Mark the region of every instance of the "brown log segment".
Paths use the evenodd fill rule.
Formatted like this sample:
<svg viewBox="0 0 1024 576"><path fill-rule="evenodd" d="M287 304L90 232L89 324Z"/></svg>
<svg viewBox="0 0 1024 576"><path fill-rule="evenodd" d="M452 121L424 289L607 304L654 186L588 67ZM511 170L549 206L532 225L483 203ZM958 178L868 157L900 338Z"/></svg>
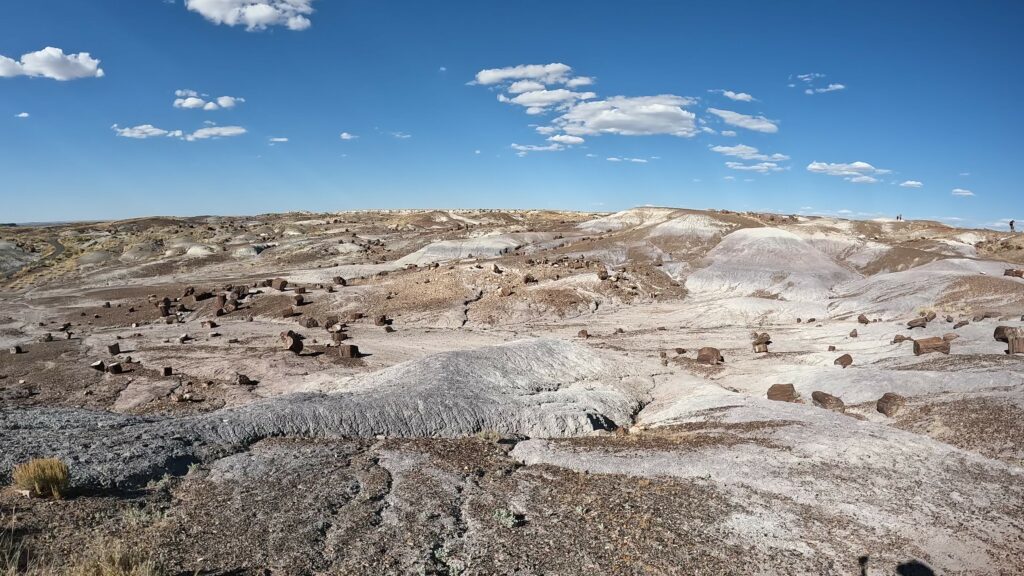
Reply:
<svg viewBox="0 0 1024 576"><path fill-rule="evenodd" d="M918 339L914 341L914 354L919 356L925 354L939 352L945 354L950 354L950 343L942 338L937 337Z"/></svg>

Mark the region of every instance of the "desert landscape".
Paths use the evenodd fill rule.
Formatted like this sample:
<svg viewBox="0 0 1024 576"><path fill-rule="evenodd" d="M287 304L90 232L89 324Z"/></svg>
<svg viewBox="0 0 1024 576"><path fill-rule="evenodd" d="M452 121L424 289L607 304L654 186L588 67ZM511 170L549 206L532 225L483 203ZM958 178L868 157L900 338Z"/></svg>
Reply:
<svg viewBox="0 0 1024 576"><path fill-rule="evenodd" d="M81 568L102 557L136 574L1022 574L1024 533L1024 236L918 220L876 220L644 206L613 213L524 210L392 210L138 219L0 228L0 484L0 573L94 573ZM32 459L57 459L66 466L68 483L21 482Z"/></svg>

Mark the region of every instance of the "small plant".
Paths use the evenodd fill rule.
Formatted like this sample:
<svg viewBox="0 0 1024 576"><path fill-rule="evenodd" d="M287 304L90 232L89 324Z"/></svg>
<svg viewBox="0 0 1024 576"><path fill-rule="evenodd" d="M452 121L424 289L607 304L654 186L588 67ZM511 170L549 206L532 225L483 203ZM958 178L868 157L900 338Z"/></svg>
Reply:
<svg viewBox="0 0 1024 576"><path fill-rule="evenodd" d="M69 576L161 576L165 573L161 566L148 555L131 551L122 544L108 542L91 550L89 554L79 563L71 568L65 573Z"/></svg>
<svg viewBox="0 0 1024 576"><path fill-rule="evenodd" d="M521 516L516 514L510 510L505 508L498 508L493 511L493 519L499 524L509 529L517 527L523 522Z"/></svg>
<svg viewBox="0 0 1024 576"><path fill-rule="evenodd" d="M501 439L501 435L497 431L491 430L482 430L477 433L476 436L480 441L491 443L498 443Z"/></svg>
<svg viewBox="0 0 1024 576"><path fill-rule="evenodd" d="M15 467L12 474L15 486L23 490L28 490L31 496L61 498L66 491L69 483L69 469L65 463L55 458L43 458L30 460Z"/></svg>

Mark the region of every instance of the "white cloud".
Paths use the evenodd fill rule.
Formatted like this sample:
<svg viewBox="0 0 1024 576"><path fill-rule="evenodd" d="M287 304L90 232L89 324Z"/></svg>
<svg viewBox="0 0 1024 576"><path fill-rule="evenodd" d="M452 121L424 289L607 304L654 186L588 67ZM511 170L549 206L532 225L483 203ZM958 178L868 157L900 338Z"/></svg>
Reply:
<svg viewBox="0 0 1024 576"><path fill-rule="evenodd" d="M911 180L907 180L899 184L899 186L907 188L919 188L923 187L923 182Z"/></svg>
<svg viewBox="0 0 1024 576"><path fill-rule="evenodd" d="M15 115L16 118L26 118L30 117L30 114L26 112L22 112L20 113Z"/></svg>
<svg viewBox="0 0 1024 576"><path fill-rule="evenodd" d="M539 82L532 80L520 80L512 83L508 88L508 92L514 94L541 90L545 90L545 85Z"/></svg>
<svg viewBox="0 0 1024 576"><path fill-rule="evenodd" d="M238 136L246 133L248 131L244 128L239 126L209 126L197 130L190 134L184 136L184 139L188 141L202 140L206 139Z"/></svg>
<svg viewBox="0 0 1024 576"><path fill-rule="evenodd" d="M975 196L975 193L969 190L960 188L956 188L952 190L952 195L966 197Z"/></svg>
<svg viewBox="0 0 1024 576"><path fill-rule="evenodd" d="M394 138L399 139L408 139L413 137L409 134L399 131L395 132L390 133Z"/></svg>
<svg viewBox="0 0 1024 576"><path fill-rule="evenodd" d="M695 122L695 114L683 108L693 103L693 99L674 95L633 97L617 96L605 100L589 101L576 104L564 114L555 120L554 124L568 134L575 135L617 134L630 136L641 135L667 134L683 137L693 137L698 131Z"/></svg>
<svg viewBox="0 0 1024 576"><path fill-rule="evenodd" d="M776 162L760 162L756 164L746 164L739 162L729 161L724 164L730 169L744 171L752 171L760 173L778 172L783 170Z"/></svg>
<svg viewBox="0 0 1024 576"><path fill-rule="evenodd" d="M62 81L92 77L99 78L104 76L104 71L99 67L100 60L92 58L89 53L65 54L62 49L53 47L46 47L39 51L23 54L19 61L0 55L0 78L6 78L19 76L42 77Z"/></svg>
<svg viewBox="0 0 1024 576"><path fill-rule="evenodd" d="M477 155L481 154L481 150L477 149L478 150L474 150L474 154Z"/></svg>
<svg viewBox="0 0 1024 576"><path fill-rule="evenodd" d="M447 67L445 66L440 66L439 69L440 72L445 72L447 71Z"/></svg>
<svg viewBox="0 0 1024 576"><path fill-rule="evenodd" d="M844 90L847 86L837 83L830 83L822 87L816 85L818 80L824 79L827 75L819 73L799 74L795 77L806 85L804 93L810 95ZM796 87L796 84L790 83L789 87Z"/></svg>
<svg viewBox="0 0 1024 576"><path fill-rule="evenodd" d="M115 124L111 127L116 133L120 137L139 139L144 139L156 137L171 136L175 136L180 135L180 131L170 131L158 128L150 124L145 124L126 128L122 128Z"/></svg>
<svg viewBox="0 0 1024 576"><path fill-rule="evenodd" d="M490 85L519 80L534 80L545 84L562 83L566 81L571 71L571 67L561 63L553 63L544 65L521 65L503 68L482 70L476 74L475 83L483 85Z"/></svg>
<svg viewBox="0 0 1024 576"><path fill-rule="evenodd" d="M737 132L730 130L724 130L719 133L723 136L731 137L735 137L737 134Z"/></svg>
<svg viewBox="0 0 1024 576"><path fill-rule="evenodd" d="M649 160L642 158L632 158L624 157L626 158L614 157L609 157L605 160L612 162L626 162L646 164Z"/></svg>
<svg viewBox="0 0 1024 576"><path fill-rule="evenodd" d="M535 145L521 145L515 143L511 144L511 148L517 151L517 156L525 156L530 152L537 152L560 151L564 150L564 146L555 141L554 143L545 146Z"/></svg>
<svg viewBox="0 0 1024 576"><path fill-rule="evenodd" d="M305 30L312 24L308 17L313 11L312 4L314 0L184 0L187 9L198 13L211 22L231 26L244 25L248 31L263 30L271 26L284 26L292 30Z"/></svg>
<svg viewBox="0 0 1024 576"><path fill-rule="evenodd" d="M742 114L732 111L713 108L708 108L708 112L720 117L727 124L755 131L767 133L774 133L778 131L777 125L770 120L762 116L753 116Z"/></svg>
<svg viewBox="0 0 1024 576"><path fill-rule="evenodd" d="M285 137L272 137L268 140L272 143L284 143L289 141L289 138Z"/></svg>
<svg viewBox="0 0 1024 576"><path fill-rule="evenodd" d="M346 132L342 132L339 136L341 140L353 140L359 138L359 136Z"/></svg>
<svg viewBox="0 0 1024 576"><path fill-rule="evenodd" d="M222 96L215 98L211 98L204 94L188 89L180 89L175 91L176 99L171 103L175 108L192 109L202 109L208 111L212 111L224 108L232 108L238 104L245 102L245 98L230 96Z"/></svg>
<svg viewBox="0 0 1024 576"><path fill-rule="evenodd" d="M711 150L727 156L731 156L740 158L744 160L776 161L783 161L791 159L786 155L777 153L770 155L760 153L758 149L744 144L740 144L733 146L712 146Z"/></svg>
<svg viewBox="0 0 1024 576"><path fill-rule="evenodd" d="M573 88L592 85L594 82L594 78L583 76L572 78L565 82L566 86L570 88Z"/></svg>
<svg viewBox="0 0 1024 576"><path fill-rule="evenodd" d="M543 110L550 106L567 104L579 100L585 100L594 98L596 94L592 92L576 92L565 89L548 90L544 89L521 93L507 101L518 105L528 107L528 113L531 113L529 108Z"/></svg>
<svg viewBox="0 0 1024 576"><path fill-rule="evenodd" d="M621 158L615 157L609 157L605 160L612 162L621 162L622 160Z"/></svg>
<svg viewBox="0 0 1024 576"><path fill-rule="evenodd" d="M228 96L221 96L217 98L216 103L222 108L233 108L236 104L242 102L246 102L243 98Z"/></svg>
<svg viewBox="0 0 1024 576"><path fill-rule="evenodd" d="M958 174L961 176L967 177L965 176L970 176L971 173L969 172L962 172Z"/></svg>
<svg viewBox="0 0 1024 576"><path fill-rule="evenodd" d="M186 134L181 130L167 130L156 127L150 124L145 124L126 128L122 128L115 124L111 127L119 137L139 139L145 139L157 137L169 137L191 141L215 138L238 136L247 133L245 128L238 126L209 126L201 128L190 134Z"/></svg>
<svg viewBox="0 0 1024 576"><path fill-rule="evenodd" d="M841 177L848 181L856 183L877 183L879 180L873 176L888 174L891 170L877 168L865 162L858 161L851 163L825 163L816 161L809 164L806 168L809 172Z"/></svg>
<svg viewBox="0 0 1024 576"><path fill-rule="evenodd" d="M846 88L845 85L836 83L829 83L826 87L820 88L811 88L805 89L805 94L809 94L824 93L843 90Z"/></svg>
<svg viewBox="0 0 1024 576"><path fill-rule="evenodd" d="M735 177L730 175L728 176L724 176L722 180L733 181L735 180Z"/></svg>
<svg viewBox="0 0 1024 576"><path fill-rule="evenodd" d="M554 136L549 137L547 140L553 142L557 142L563 144L571 145L580 144L584 142L583 138L576 136L569 135L563 134L559 134Z"/></svg>
<svg viewBox="0 0 1024 576"><path fill-rule="evenodd" d="M734 101L749 102L755 101L755 98L751 94L740 92L736 92L729 90L723 90L709 90L709 92L721 94L727 98Z"/></svg>

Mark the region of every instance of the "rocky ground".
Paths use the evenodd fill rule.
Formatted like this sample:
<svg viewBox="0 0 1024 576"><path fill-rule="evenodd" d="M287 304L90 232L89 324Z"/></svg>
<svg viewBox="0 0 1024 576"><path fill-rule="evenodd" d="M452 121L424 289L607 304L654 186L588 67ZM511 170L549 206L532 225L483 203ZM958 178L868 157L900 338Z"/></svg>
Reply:
<svg viewBox="0 0 1024 576"><path fill-rule="evenodd" d="M71 467L71 489L64 500L27 499L11 488L0 492L0 573L62 573L111 550L125 550L163 574L1024 574L1024 355L1006 353L1024 310L1024 237L918 221L871 221L639 207L612 215L537 211L400 211L182 218L0 228L0 435L0 483L9 484L12 467L33 457L59 457Z"/></svg>

